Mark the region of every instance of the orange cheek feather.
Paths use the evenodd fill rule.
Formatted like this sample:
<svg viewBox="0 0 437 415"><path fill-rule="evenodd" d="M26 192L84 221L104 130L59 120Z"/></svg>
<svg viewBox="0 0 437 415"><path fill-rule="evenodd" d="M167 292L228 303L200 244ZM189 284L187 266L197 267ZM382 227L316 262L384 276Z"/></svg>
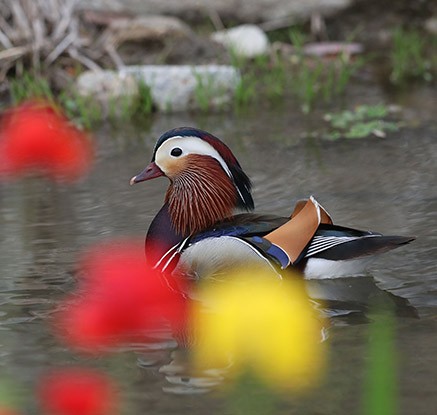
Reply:
<svg viewBox="0 0 437 415"><path fill-rule="evenodd" d="M190 156L186 156L186 157L174 159L172 158L167 160L166 159L164 163L161 163L162 167L162 169L165 173L167 177L172 178L176 177L180 174L186 169L188 164L186 159Z"/></svg>

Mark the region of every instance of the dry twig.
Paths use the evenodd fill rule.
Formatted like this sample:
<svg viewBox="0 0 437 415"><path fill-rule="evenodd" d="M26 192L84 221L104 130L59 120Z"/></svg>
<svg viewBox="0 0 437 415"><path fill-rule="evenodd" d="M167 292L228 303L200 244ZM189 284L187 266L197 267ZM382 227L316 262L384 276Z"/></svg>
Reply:
<svg viewBox="0 0 437 415"><path fill-rule="evenodd" d="M30 67L37 71L44 70L65 57L78 61L87 68L96 69L100 67L94 60L89 41L83 39L79 30L80 22L75 10L76 0L0 0L0 82L15 65L17 72L20 67Z"/></svg>

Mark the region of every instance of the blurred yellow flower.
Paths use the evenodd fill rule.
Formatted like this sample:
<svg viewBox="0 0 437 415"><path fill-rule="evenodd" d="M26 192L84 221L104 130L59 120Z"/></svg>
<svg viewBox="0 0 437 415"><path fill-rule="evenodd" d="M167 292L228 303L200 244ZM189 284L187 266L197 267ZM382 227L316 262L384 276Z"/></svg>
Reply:
<svg viewBox="0 0 437 415"><path fill-rule="evenodd" d="M229 366L229 371L236 375L245 371L249 371L267 383L277 387L299 389L313 385L324 367L324 357L322 339L323 321L306 294L304 282L300 276L293 274L282 280L259 274L259 270L236 272L224 281L216 282L207 281L199 287L198 298L202 298L202 303L194 305L193 315L194 333L196 339L193 351L195 364L200 368L217 368Z"/></svg>

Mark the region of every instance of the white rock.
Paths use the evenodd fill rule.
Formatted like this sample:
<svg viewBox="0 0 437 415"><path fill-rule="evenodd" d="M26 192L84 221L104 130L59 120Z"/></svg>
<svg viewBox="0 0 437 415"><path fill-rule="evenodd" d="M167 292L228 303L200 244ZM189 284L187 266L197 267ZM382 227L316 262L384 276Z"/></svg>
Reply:
<svg viewBox="0 0 437 415"><path fill-rule="evenodd" d="M86 96L92 96L99 100L106 101L124 96L133 96L138 94L138 84L134 76L126 74L122 74L109 70L103 70L101 71L88 71L84 72L77 78L76 83L78 94Z"/></svg>
<svg viewBox="0 0 437 415"><path fill-rule="evenodd" d="M425 21L425 27L428 32L432 34L437 34L437 16L433 16Z"/></svg>
<svg viewBox="0 0 437 415"><path fill-rule="evenodd" d="M120 75L131 75L140 80L144 81L150 88L153 101L158 110L165 112L173 112L203 108L217 109L227 105L233 100L235 89L240 79L240 74L234 67L222 65L201 65L197 66L181 65L146 65L144 66L134 66L126 67L120 70Z"/></svg>
<svg viewBox="0 0 437 415"><path fill-rule="evenodd" d="M235 90L240 80L240 74L234 67L222 65L201 65L197 66L181 65L146 65L142 66L127 66L118 71L86 72L77 79L77 87L80 94L87 96L93 96L101 101L112 100L117 97L135 97L138 93L138 81L142 81L150 87L153 103L158 110L164 112L172 112L201 109L222 109L233 101Z"/></svg>
<svg viewBox="0 0 437 415"><path fill-rule="evenodd" d="M216 32L211 35L211 38L215 41L221 44L238 55L241 56L250 58L268 53L270 46L269 40L266 35L258 26L250 24L246 24L226 30Z"/></svg>

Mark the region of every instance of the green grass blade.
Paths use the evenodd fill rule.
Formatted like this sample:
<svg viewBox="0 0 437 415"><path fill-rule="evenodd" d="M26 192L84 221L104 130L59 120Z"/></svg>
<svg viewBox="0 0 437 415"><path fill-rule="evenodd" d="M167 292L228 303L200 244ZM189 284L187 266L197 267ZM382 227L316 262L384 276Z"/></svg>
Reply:
<svg viewBox="0 0 437 415"><path fill-rule="evenodd" d="M394 316L388 311L383 311L373 315L374 319L369 328L369 357L365 387L363 411L363 415L395 415L397 411L397 355L394 342L395 328Z"/></svg>

